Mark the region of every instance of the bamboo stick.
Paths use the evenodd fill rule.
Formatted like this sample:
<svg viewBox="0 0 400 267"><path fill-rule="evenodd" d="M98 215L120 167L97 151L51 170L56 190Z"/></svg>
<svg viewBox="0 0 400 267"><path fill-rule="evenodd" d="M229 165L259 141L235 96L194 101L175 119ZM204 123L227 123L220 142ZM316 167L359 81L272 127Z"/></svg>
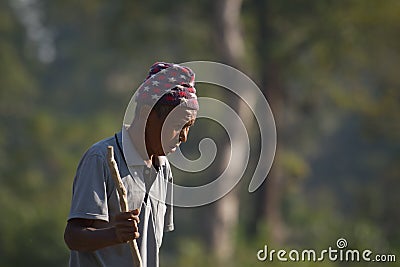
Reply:
<svg viewBox="0 0 400 267"><path fill-rule="evenodd" d="M120 204L121 210L122 212L126 212L129 211L127 199L127 192L119 173L118 166L114 158L114 150L113 146L108 146L108 162L112 178L114 180L119 197ZM142 267L142 261L140 255L138 246L136 240L134 240L136 239L128 241L128 242L130 246L133 259L135 267Z"/></svg>

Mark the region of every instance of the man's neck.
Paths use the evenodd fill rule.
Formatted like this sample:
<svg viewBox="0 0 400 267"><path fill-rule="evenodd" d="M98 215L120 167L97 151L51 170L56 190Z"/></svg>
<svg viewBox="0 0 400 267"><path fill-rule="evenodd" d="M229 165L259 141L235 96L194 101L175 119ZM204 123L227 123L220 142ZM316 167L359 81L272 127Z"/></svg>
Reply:
<svg viewBox="0 0 400 267"><path fill-rule="evenodd" d="M132 143L137 151L138 153L144 161L147 167L151 167L152 163L152 160L154 155L152 153L148 153L147 150L145 140L145 135L142 127L137 127L134 123L130 126L129 126L127 130Z"/></svg>

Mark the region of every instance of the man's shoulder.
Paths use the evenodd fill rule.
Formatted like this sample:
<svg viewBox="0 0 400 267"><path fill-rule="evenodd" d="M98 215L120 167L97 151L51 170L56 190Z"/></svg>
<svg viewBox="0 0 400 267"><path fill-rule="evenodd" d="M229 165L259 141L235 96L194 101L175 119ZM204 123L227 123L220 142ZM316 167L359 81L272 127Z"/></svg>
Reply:
<svg viewBox="0 0 400 267"><path fill-rule="evenodd" d="M115 138L114 136L110 136L97 142L93 144L91 148L94 149L100 149L105 148L110 145L114 146L115 144Z"/></svg>
<svg viewBox="0 0 400 267"><path fill-rule="evenodd" d="M95 155L104 156L104 158L107 154L107 147L111 145L111 146L115 146L116 142L115 141L115 137L113 136L109 137L108 137L95 143L89 148L85 154L88 155Z"/></svg>

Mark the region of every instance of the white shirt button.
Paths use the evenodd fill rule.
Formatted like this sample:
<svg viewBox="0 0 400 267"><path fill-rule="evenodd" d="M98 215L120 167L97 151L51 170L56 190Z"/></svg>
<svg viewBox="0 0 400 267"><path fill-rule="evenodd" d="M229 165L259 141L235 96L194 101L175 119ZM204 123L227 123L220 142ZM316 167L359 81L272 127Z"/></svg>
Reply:
<svg viewBox="0 0 400 267"><path fill-rule="evenodd" d="M146 169L145 172L145 174L149 174L149 170Z"/></svg>

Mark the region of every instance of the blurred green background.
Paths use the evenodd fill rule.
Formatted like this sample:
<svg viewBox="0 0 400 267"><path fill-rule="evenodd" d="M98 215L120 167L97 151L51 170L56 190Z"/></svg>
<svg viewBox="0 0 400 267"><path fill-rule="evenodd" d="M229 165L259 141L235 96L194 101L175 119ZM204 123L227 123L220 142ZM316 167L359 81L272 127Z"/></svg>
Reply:
<svg viewBox="0 0 400 267"><path fill-rule="evenodd" d="M69 252L63 241L63 233L70 204L72 182L80 157L92 143L112 135L120 128L126 107L134 91L145 77L149 66L156 61L184 62L195 60L208 60L226 63L243 71L255 81L268 99L276 119L278 139L277 152L272 170L260 189L251 194L246 191L258 157L260 138L256 123L246 123L252 145L250 163L244 177L236 188L220 201L203 207L175 210L176 231L165 235L161 253L161 266L337 266L396 266L392 263L322 262L315 263L299 262L258 262L256 253L266 245L271 249L325 249L335 247L337 238L346 238L350 248L400 256L400 196L399 192L400 162L400 2L396 0L377 1L373 0L319 1L291 0L191 0L159 1L113 0L2 0L0 4L0 190L0 266L67 266ZM205 137L211 137L221 147L231 148L221 127L207 120L199 120L191 130L189 142L183 146L184 153L194 158L199 157L198 142ZM216 162L203 173L191 175L175 169L175 180L181 184L205 184L224 168L224 149L219 149ZM199 84L199 95L221 99L242 114L248 115L241 101L222 89Z"/></svg>

